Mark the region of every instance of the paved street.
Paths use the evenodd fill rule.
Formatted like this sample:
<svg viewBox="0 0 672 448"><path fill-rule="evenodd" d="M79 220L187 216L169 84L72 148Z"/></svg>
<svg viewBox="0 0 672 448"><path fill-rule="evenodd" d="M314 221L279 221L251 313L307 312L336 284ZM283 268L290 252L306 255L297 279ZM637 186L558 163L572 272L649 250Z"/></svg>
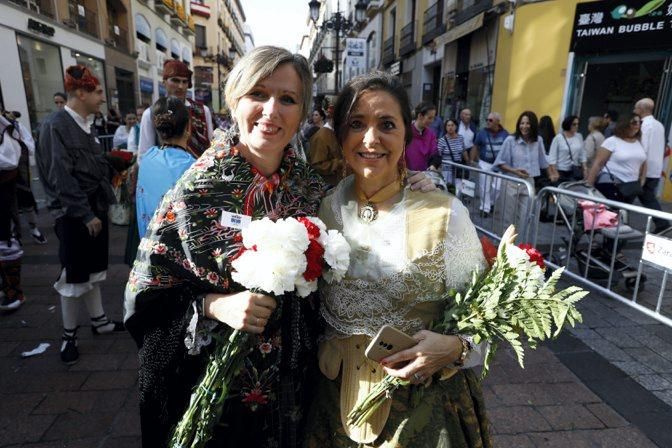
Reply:
<svg viewBox="0 0 672 448"><path fill-rule="evenodd" d="M639 315L611 300L591 294L581 306L585 322L556 341L527 354L525 370L520 370L510 352L501 350L484 387L497 447L672 447L672 330ZM128 335L92 336L84 309L80 315L80 362L69 368L60 363L58 353L61 329L60 312L57 296L51 286L59 269L54 235L49 226L49 217L42 213L43 228L47 233L49 244L41 247L27 240L23 279L28 301L17 313L0 315L0 447L94 447L139 448L136 379L137 360L135 346ZM121 318L123 288L128 271L122 260L126 228L113 226L109 277L103 288L106 310L111 317ZM41 342L52 344L44 354L26 359L20 357L21 352L33 349Z"/></svg>

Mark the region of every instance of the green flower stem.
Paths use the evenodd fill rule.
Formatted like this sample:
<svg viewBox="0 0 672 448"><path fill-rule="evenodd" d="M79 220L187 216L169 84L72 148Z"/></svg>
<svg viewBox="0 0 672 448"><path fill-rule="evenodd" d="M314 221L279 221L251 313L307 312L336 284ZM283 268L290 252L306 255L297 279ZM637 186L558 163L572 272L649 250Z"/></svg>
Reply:
<svg viewBox="0 0 672 448"><path fill-rule="evenodd" d="M189 405L174 430L169 444L169 448L203 448L212 436L212 430L221 418L224 402L229 394L231 383L243 365L248 349L248 334L234 329L227 339L217 343L217 347L211 356L205 374L192 394Z"/></svg>

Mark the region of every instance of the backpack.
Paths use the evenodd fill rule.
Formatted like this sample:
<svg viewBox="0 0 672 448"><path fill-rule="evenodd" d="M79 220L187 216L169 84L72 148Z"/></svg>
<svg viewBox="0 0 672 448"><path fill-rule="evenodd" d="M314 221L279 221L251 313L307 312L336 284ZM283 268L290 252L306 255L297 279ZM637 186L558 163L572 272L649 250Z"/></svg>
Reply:
<svg viewBox="0 0 672 448"><path fill-rule="evenodd" d="M13 123L8 120L3 116L0 116L0 170L5 171L16 169L18 166L21 155L20 136L19 132L15 127Z"/></svg>

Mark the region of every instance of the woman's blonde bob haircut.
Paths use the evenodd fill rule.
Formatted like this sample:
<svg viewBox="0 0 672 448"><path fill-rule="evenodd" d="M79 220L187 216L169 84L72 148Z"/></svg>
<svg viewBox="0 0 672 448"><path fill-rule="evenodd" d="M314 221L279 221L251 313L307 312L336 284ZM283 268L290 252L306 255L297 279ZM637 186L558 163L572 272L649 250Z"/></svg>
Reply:
<svg viewBox="0 0 672 448"><path fill-rule="evenodd" d="M300 79L302 89L301 94L302 119L306 118L312 102L312 73L307 60L299 54L293 54L286 49L272 46L262 46L256 48L241 58L228 75L224 91L227 105L231 111L235 111L239 100L248 93L262 80L268 77L282 64L292 64Z"/></svg>

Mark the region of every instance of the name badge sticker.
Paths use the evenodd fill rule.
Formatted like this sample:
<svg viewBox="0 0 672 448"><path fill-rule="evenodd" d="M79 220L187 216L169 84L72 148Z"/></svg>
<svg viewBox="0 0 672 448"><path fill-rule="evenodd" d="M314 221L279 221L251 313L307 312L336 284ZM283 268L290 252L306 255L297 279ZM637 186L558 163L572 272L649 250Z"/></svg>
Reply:
<svg viewBox="0 0 672 448"><path fill-rule="evenodd" d="M249 226L252 220L251 216L223 211L222 216L220 221L221 225L227 227L236 229L241 230Z"/></svg>

